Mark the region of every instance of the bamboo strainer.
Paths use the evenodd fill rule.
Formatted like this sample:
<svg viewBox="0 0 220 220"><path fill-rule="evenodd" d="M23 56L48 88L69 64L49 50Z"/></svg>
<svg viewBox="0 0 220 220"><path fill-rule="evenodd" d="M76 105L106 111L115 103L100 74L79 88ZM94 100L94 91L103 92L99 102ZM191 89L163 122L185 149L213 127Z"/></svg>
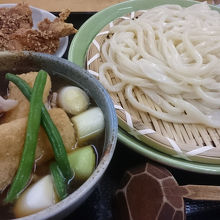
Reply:
<svg viewBox="0 0 220 220"><path fill-rule="evenodd" d="M123 92L113 93L109 92L115 107L119 121L119 126L125 130L125 131L139 140L145 143L149 146L170 155L188 160L205 163L216 164L220 164L220 129L209 128L205 126L196 124L180 124L167 122L157 119L149 114L136 110L127 100ZM132 19L140 15L141 11L130 13L111 22L100 31L93 40L89 47L87 54L87 62L86 67L88 71L99 79L99 72L98 74L99 66L105 61L101 53L101 47L107 37L110 37L109 32L111 27L125 19ZM138 101L143 103L158 111L161 111L157 104L152 102L150 98L147 97L137 89L134 92ZM119 80L109 73L108 74L108 79L113 85Z"/></svg>

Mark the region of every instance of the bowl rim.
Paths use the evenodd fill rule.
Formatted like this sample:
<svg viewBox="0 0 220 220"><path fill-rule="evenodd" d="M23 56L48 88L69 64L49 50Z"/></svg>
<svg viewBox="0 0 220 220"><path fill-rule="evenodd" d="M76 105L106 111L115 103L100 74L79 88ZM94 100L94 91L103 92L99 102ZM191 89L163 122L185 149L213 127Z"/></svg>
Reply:
<svg viewBox="0 0 220 220"><path fill-rule="evenodd" d="M15 218L18 219L27 220L31 219L35 220L36 219L46 219L57 218L62 217L67 215L81 204L92 191L95 186L99 181L103 175L107 168L112 158L116 145L117 140L118 124L116 113L113 104L109 95L102 85L94 77L87 73L88 72L75 64L65 59L57 57L52 55L35 52L30 52L26 51L24 52L0 52L0 59L5 56L18 57L29 58L31 57L45 60L48 62L56 63L56 65L64 65L71 69L71 70L79 72L87 78L89 82L94 84L99 91L104 94L106 102L105 103L109 110L108 113L110 113L108 117L109 118L108 123L109 121L108 127L111 128L108 143L106 139L105 141L106 149L103 153L98 165L90 177L76 190L63 200L54 205L39 212L25 217L19 218ZM80 198L82 201L78 202ZM70 210L71 206L73 208Z"/></svg>

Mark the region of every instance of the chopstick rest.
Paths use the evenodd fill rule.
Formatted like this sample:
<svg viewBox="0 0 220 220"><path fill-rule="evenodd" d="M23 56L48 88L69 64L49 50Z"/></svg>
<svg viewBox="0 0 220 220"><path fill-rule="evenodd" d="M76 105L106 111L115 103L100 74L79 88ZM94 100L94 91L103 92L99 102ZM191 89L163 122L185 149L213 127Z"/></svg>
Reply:
<svg viewBox="0 0 220 220"><path fill-rule="evenodd" d="M138 220L155 219L153 220L160 219L186 219L185 212L184 198L195 200L220 200L220 186L196 185L189 185L179 186L172 174L164 167L150 163L146 163L146 165L126 172L122 180L122 187L116 191L114 199L114 214L116 220Z"/></svg>

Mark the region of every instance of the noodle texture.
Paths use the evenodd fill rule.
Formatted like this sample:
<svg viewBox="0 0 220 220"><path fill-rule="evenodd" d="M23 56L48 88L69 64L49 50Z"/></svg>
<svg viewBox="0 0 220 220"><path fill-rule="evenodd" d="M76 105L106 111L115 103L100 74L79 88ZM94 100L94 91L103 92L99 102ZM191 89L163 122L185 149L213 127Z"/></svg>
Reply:
<svg viewBox="0 0 220 220"><path fill-rule="evenodd" d="M111 92L122 92L132 106L139 111L146 112L155 117L162 120L174 123L192 123L201 124L215 128L220 128L220 14L216 11L210 9L207 3L200 3L186 8L176 5L164 5L147 10L140 11L140 16L134 19L126 19L115 25L110 30L110 37L106 39L102 47L102 55L105 61L99 68L99 79L106 89ZM114 85L108 77L109 73L117 79ZM154 107L147 105L147 98L155 103ZM136 91L142 94L143 99L137 98Z"/></svg>

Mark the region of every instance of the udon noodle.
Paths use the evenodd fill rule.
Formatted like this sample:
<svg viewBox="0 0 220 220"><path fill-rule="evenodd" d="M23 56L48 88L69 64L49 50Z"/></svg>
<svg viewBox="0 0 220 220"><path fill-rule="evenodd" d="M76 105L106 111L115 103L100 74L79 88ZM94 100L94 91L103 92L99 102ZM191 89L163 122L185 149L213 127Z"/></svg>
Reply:
<svg viewBox="0 0 220 220"><path fill-rule="evenodd" d="M111 33L110 38L106 40L102 46L102 54L105 60L99 69L101 83L111 92L123 92L125 96L133 107L140 111L147 112L155 117L169 122L178 123L200 123L210 127L220 128L220 15L216 10L211 10L206 3L201 3L185 8L178 5L164 5L143 11L139 17L134 19L127 19L113 26L110 31ZM159 111L145 104L136 97L134 90L138 90L147 97L151 99L160 109ZM106 74L109 73L117 78L117 82L113 86Z"/></svg>

